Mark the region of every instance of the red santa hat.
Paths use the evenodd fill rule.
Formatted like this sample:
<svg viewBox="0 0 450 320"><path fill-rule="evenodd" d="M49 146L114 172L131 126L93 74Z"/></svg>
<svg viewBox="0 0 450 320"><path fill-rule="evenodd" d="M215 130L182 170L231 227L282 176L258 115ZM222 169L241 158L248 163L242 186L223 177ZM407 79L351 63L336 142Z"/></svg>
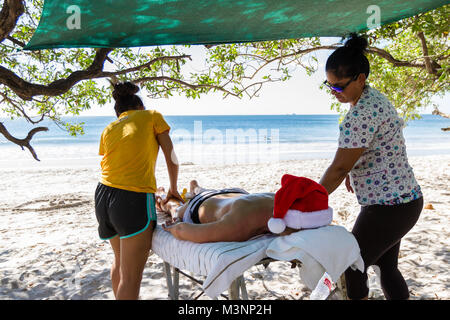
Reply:
<svg viewBox="0 0 450 320"><path fill-rule="evenodd" d="M323 186L310 179L303 177L298 177L288 174L284 174L281 180L281 188L276 192L274 200L274 216L268 220L268 227L271 232L276 233L280 233L284 231L287 226L294 229L316 228L330 224L332 220L333 211L328 205L328 193Z"/></svg>

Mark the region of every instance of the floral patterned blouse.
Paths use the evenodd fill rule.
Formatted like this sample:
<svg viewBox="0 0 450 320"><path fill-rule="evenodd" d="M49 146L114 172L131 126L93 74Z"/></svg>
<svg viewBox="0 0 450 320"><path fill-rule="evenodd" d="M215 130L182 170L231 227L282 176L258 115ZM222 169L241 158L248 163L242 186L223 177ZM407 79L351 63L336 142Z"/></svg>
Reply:
<svg viewBox="0 0 450 320"><path fill-rule="evenodd" d="M350 172L350 179L359 203L363 206L378 204L385 205L392 205L404 203L420 198L422 194L411 167L408 162L404 138L402 130L404 122L398 115L396 110L385 96L378 91L366 85L360 98L356 105L350 108L339 128L340 132L339 143L339 148L367 148Z"/></svg>

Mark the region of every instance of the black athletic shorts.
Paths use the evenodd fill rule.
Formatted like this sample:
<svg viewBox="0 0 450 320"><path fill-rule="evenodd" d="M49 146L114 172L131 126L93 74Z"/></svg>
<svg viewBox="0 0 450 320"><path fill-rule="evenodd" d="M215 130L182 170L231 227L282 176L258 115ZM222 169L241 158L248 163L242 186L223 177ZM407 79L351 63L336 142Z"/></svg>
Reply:
<svg viewBox="0 0 450 320"><path fill-rule="evenodd" d="M150 223L157 220L155 204L155 197L153 193L142 193L124 190L107 186L99 183L95 192L95 211L97 220L99 224L98 230L101 240L108 240L118 235L122 239L131 237L145 231L149 226L154 227L155 223Z"/></svg>

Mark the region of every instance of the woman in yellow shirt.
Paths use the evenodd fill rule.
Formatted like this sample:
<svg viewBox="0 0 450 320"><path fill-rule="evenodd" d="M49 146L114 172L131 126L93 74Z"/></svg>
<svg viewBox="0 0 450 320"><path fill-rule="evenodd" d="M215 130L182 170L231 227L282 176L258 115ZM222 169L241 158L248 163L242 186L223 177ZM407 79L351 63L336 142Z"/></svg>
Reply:
<svg viewBox="0 0 450 320"><path fill-rule="evenodd" d="M95 193L95 207L96 215L99 225L99 235L102 240L109 240L115 255L115 260L111 269L112 286L116 299L138 299L143 270L151 247L152 235L156 222L155 195L156 189L155 166L160 145L165 157L170 181L170 187L166 201L173 197L183 201L177 190L178 166L171 139L169 135L170 127L159 112L152 110L146 110L141 99L136 94L140 89L130 81L114 85L113 97L116 102L114 106L118 119L107 126L102 133L100 143L99 154L103 156L101 161L102 175Z"/></svg>

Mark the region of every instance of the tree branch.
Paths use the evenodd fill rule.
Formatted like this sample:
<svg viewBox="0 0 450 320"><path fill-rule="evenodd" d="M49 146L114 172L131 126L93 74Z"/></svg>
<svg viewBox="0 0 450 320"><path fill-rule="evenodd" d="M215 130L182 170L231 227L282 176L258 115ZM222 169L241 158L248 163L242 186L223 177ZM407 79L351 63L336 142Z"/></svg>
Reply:
<svg viewBox="0 0 450 320"><path fill-rule="evenodd" d="M385 59L391 63L396 67L410 67L421 68L425 68L425 65L422 63L413 62L409 61L403 61L395 59L390 53L382 49L380 49L376 47L370 47L366 50L370 53L376 54L377 55Z"/></svg>
<svg viewBox="0 0 450 320"><path fill-rule="evenodd" d="M450 118L450 114L446 114L442 112L437 108L435 108L432 113L434 115L438 115L446 118Z"/></svg>
<svg viewBox="0 0 450 320"><path fill-rule="evenodd" d="M26 44L23 42L14 38L13 37L8 35L6 38L6 39L19 46L23 48L23 46L24 48Z"/></svg>
<svg viewBox="0 0 450 320"><path fill-rule="evenodd" d="M96 54L92 63L88 68L74 72L64 79L59 79L47 85L34 84L24 80L10 70L0 66L0 82L8 87L21 98L24 100L31 100L35 95L56 96L64 94L77 83L83 80L98 78L103 69L104 63L107 58L107 55L114 49L110 48L102 48L97 50Z"/></svg>
<svg viewBox="0 0 450 320"><path fill-rule="evenodd" d="M23 0L4 0L2 8L0 12L0 43L9 35L16 25L18 19L24 12L24 7Z"/></svg>
<svg viewBox="0 0 450 320"><path fill-rule="evenodd" d="M0 83L6 85L23 100L30 100L35 96L39 95L52 96L58 96L63 94L69 90L77 83L83 80L111 77L138 71L149 67L153 64L159 61L173 60L177 60L186 58L191 59L190 55L171 56L159 57L152 60L144 64L134 67L113 72L103 71L104 62L109 59L107 55L114 49L110 48L103 48L97 50L96 55L92 64L84 70L76 71L71 74L65 79L59 79L47 85L34 84L24 80L8 69L0 66Z"/></svg>
<svg viewBox="0 0 450 320"><path fill-rule="evenodd" d="M367 52L373 54L377 55L391 63L395 67L410 67L426 69L425 63L421 63L410 61L405 61L399 60L393 57L390 53L385 50L375 47L368 47ZM278 56L269 60L259 57L262 60L264 60L266 63L255 71L254 76L261 69L266 65L277 60L308 53L320 50L334 50L340 47L339 45L328 45L326 46L321 46L312 48L304 49L299 50L289 54L283 55ZM240 54L243 56L258 57L254 55L250 54ZM434 66L441 67L433 61Z"/></svg>
<svg viewBox="0 0 450 320"><path fill-rule="evenodd" d="M44 120L45 116L47 116L47 113L42 113L40 119L36 121L34 120L29 116L27 114L25 110L21 105L20 107L20 103L16 101L9 97L8 97L7 93L0 92L0 96L4 97L3 98L3 99L0 103L6 101L11 105L18 111L20 112L25 119L29 122L33 124L36 124Z"/></svg>
<svg viewBox="0 0 450 320"><path fill-rule="evenodd" d="M436 107L435 108L432 113L434 115L438 115L446 118L450 118L450 114L446 114L442 112ZM442 131L450 131L450 127L446 127L448 128L441 128Z"/></svg>
<svg viewBox="0 0 450 320"><path fill-rule="evenodd" d="M11 71L0 65L0 82L8 87L24 100L30 100L36 95L55 96L62 95L77 83L84 80L115 76L137 71L147 68L151 65L159 61L170 60L176 60L186 58L191 59L189 55L158 57L144 64L134 67L117 71L109 72L103 71L104 62L109 59L107 55L114 49L111 48L103 48L97 50L93 63L87 69L74 72L64 79L59 79L47 85L34 84L24 80ZM259 58L266 62L255 71L251 79L255 76L262 67L277 60L300 55L324 49L332 50L338 48L337 44L329 46L322 46L299 50L289 54L281 55L271 59ZM416 63L405 61L400 61L394 58L386 51L375 47L371 47L367 50L384 58L390 62L395 66L403 66L425 68L424 63ZM140 83L145 80L156 80L160 79L164 81L164 77L139 78ZM248 54L240 54L243 56L253 56ZM224 91L218 87L215 88ZM175 81L173 78L169 80Z"/></svg>
<svg viewBox="0 0 450 320"><path fill-rule="evenodd" d="M4 125L0 121L0 131L6 139L18 145L24 150L24 147L26 147L37 161L41 161L38 158L36 153L33 148L30 144L32 138L37 132L44 131L48 131L48 127L40 127L34 128L30 130L26 138L22 139L19 139L12 136L8 131Z"/></svg>
<svg viewBox="0 0 450 320"><path fill-rule="evenodd" d="M427 45L425 37L423 31L421 31L417 33L417 35L421 42L424 59L425 65L425 67L428 73L432 74L437 75L437 72L436 67L439 68L441 67L435 63L430 59Z"/></svg>
<svg viewBox="0 0 450 320"><path fill-rule="evenodd" d="M236 94L229 91L222 87L214 85L203 84L197 85L192 84L178 79L165 76L160 76L158 77L145 77L132 80L132 82L137 83L149 81L169 81L177 83L189 88L193 90L204 88L216 89L217 90L222 91L230 95L234 96L239 97L239 94Z"/></svg>
<svg viewBox="0 0 450 320"><path fill-rule="evenodd" d="M150 67L153 64L159 61L173 60L177 60L187 58L192 61L191 56L189 55L182 55L180 56L168 56L158 57L144 64L134 67L112 72L101 72L98 77L110 77L129 73L139 71L146 68Z"/></svg>

